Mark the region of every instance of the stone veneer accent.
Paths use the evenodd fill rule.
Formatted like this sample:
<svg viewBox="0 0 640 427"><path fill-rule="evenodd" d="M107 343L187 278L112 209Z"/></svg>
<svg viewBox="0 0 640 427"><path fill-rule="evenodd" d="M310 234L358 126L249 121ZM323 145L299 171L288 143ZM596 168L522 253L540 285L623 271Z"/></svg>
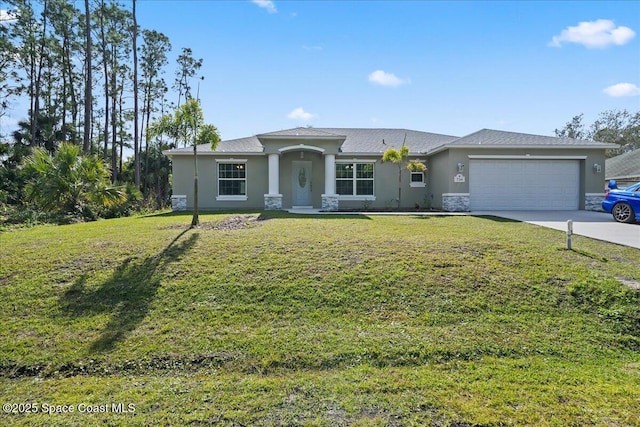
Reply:
<svg viewBox="0 0 640 427"><path fill-rule="evenodd" d="M442 207L444 211L455 212L466 212L470 210L470 197L469 193L443 193L442 198Z"/></svg>
<svg viewBox="0 0 640 427"><path fill-rule="evenodd" d="M338 195L332 195L322 194L322 204L321 209L324 211L337 211L339 207L339 200Z"/></svg>
<svg viewBox="0 0 640 427"><path fill-rule="evenodd" d="M282 197L284 197L280 194L265 194L264 197L264 206L265 210L282 210Z"/></svg>
<svg viewBox="0 0 640 427"><path fill-rule="evenodd" d="M598 211L603 212L601 204L604 198L605 194L603 193L585 193L585 210L590 211Z"/></svg>
<svg viewBox="0 0 640 427"><path fill-rule="evenodd" d="M187 208L187 196L185 195L172 195L171 197L171 201L172 211L185 211Z"/></svg>

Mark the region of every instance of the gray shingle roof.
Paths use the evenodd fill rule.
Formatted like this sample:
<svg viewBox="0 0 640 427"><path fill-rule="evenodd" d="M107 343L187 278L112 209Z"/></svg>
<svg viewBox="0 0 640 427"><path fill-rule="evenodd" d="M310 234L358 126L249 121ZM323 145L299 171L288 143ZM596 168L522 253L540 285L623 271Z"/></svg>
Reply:
<svg viewBox="0 0 640 427"><path fill-rule="evenodd" d="M339 128L312 128L301 127L262 134L249 137L220 142L215 152L220 154L229 153L237 154L246 153L260 153L264 150L258 138L264 137L293 137L297 136L309 138L318 137L322 138L333 137L341 139L345 139L340 150L345 153L381 153L391 147L397 148L401 147L406 135L406 144L412 154L424 153L435 147L457 139L459 137L402 129ZM193 151L192 147L185 147L167 151L167 154L189 154ZM198 145L198 153L213 153L209 144Z"/></svg>
<svg viewBox="0 0 640 427"><path fill-rule="evenodd" d="M376 128L372 129L362 128L322 128L321 130L331 133L341 134L346 136L341 151L345 153L381 153L391 147L400 148L404 140L411 153L424 153L432 148L459 138L455 136L437 134L405 129L382 129Z"/></svg>
<svg viewBox="0 0 640 427"><path fill-rule="evenodd" d="M605 165L606 179L635 178L640 176L640 149L636 149L636 150L628 152L618 156L611 158L605 160Z"/></svg>
<svg viewBox="0 0 640 427"><path fill-rule="evenodd" d="M255 136L225 141L220 141L215 151L217 153L259 153L263 152L263 147ZM193 152L193 147L191 146L178 148L167 151L168 154L189 154ZM199 144L197 148L199 153L212 153L211 146L210 144Z"/></svg>
<svg viewBox="0 0 640 427"><path fill-rule="evenodd" d="M344 139L341 149L342 153L365 154L383 153L387 149L392 147L397 148L401 147L404 141L411 153L416 154L445 150L450 147L506 147L593 148L614 148L618 145L598 142L486 129L481 130L460 138L455 136L438 134L405 129L353 128L319 128L297 127L238 139L223 141L219 143L215 153L225 154L262 153L263 147L258 138L289 138L297 136L303 138L328 138ZM188 154L192 152L192 147L169 150L166 154ZM212 153L209 143L198 146L198 153Z"/></svg>
<svg viewBox="0 0 640 427"><path fill-rule="evenodd" d="M321 129L308 127L299 127L296 128L271 132L257 135L259 137L264 137L262 136L271 137L289 136L316 137L344 137L344 135L334 134Z"/></svg>
<svg viewBox="0 0 640 427"><path fill-rule="evenodd" d="M612 148L618 146L614 144L608 144L599 142L573 139L513 132L487 129L483 129L473 133L445 145L449 147L464 146L537 146L562 147L584 147L588 146L596 148Z"/></svg>

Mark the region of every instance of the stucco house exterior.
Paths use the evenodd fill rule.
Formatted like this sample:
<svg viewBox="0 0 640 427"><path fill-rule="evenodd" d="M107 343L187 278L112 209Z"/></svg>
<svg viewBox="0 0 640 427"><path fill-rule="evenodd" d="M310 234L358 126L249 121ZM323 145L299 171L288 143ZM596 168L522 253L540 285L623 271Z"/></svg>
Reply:
<svg viewBox="0 0 640 427"><path fill-rule="evenodd" d="M427 167L427 172L412 172L402 167L401 208L428 207L450 211L501 209L506 210L550 210L599 209L604 194L602 184L605 173L605 149L618 147L613 144L485 129L462 137L402 129L324 128L301 127L220 142L214 152L208 144L198 146L199 205L200 209L267 209L312 208L333 211L343 209L382 209L396 207L398 194L398 164L382 163L382 153L389 148L399 148L404 144L410 149L410 159L424 163ZM192 208L194 160L192 146L165 151L173 164L173 190L172 203L174 210Z"/></svg>

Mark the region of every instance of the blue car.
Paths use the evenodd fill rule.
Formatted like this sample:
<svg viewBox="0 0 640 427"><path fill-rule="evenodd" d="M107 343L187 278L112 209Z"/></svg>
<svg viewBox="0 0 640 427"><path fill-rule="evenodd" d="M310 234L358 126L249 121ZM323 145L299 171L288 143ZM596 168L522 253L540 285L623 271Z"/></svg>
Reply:
<svg viewBox="0 0 640 427"><path fill-rule="evenodd" d="M609 190L606 194L601 206L606 212L611 213L615 221L626 223L633 223L640 220L640 182L623 189L618 189L616 181L613 180L608 183Z"/></svg>

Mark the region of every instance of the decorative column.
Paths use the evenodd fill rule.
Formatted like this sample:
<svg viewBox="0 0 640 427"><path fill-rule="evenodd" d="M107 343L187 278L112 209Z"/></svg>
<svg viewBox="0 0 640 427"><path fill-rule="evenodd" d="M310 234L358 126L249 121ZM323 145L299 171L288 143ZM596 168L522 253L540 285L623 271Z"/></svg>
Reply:
<svg viewBox="0 0 640 427"><path fill-rule="evenodd" d="M322 195L322 210L329 211L334 211L338 210L338 196L335 191L335 170L336 166L334 154L325 154L325 191Z"/></svg>
<svg viewBox="0 0 640 427"><path fill-rule="evenodd" d="M279 154L268 154L268 194L264 195L265 210L282 210L282 194L279 193Z"/></svg>

